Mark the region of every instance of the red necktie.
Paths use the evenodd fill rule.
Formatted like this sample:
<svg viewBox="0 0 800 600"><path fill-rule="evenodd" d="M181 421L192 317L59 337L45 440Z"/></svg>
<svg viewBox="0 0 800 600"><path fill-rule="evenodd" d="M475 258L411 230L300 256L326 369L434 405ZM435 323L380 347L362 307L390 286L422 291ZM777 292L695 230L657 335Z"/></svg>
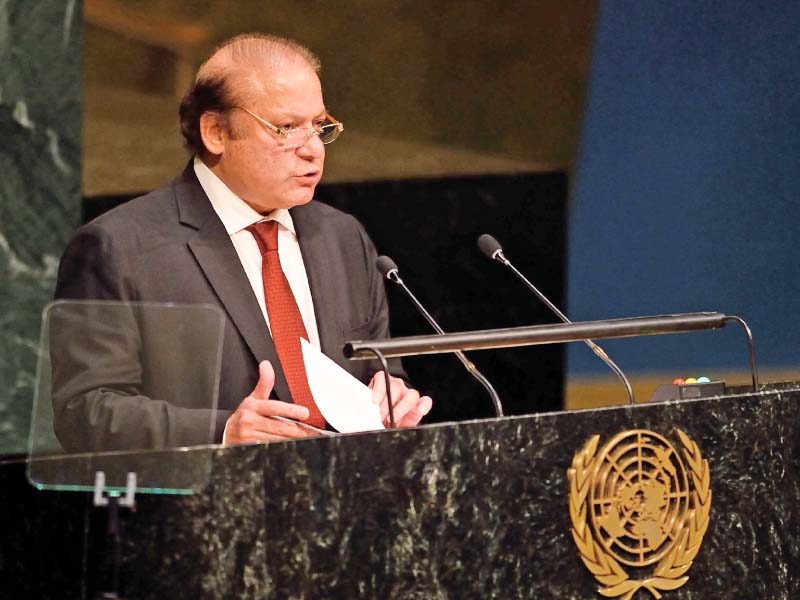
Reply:
<svg viewBox="0 0 800 600"><path fill-rule="evenodd" d="M271 332L281 366L286 377L292 398L295 404L307 407L311 416L306 422L318 428L325 428L325 420L314 401L308 382L300 341L301 337L308 340L308 336L294 296L280 264L278 249L278 223L274 221L262 221L246 228L254 235L262 255L262 273L264 293Z"/></svg>

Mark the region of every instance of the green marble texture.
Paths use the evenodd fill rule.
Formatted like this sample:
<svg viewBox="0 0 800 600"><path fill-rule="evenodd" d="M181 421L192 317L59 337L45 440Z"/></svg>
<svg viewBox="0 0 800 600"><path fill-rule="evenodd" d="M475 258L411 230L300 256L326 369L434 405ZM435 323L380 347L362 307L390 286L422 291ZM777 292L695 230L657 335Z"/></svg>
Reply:
<svg viewBox="0 0 800 600"><path fill-rule="evenodd" d="M51 298L60 254L68 238L80 220L81 64L81 0L0 0L0 135L3 139L0 168L0 456L26 452L42 309Z"/></svg>

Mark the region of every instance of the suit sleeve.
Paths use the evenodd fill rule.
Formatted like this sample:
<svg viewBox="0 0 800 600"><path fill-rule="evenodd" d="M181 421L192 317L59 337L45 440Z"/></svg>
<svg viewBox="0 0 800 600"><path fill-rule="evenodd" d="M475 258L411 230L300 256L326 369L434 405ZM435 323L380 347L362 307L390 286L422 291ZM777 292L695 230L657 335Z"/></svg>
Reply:
<svg viewBox="0 0 800 600"><path fill-rule="evenodd" d="M55 433L62 446L70 452L148 449L207 444L221 435L224 419L209 408L191 404L203 402L182 392L179 398L168 398L169 393L157 396L151 392L164 390L163 380L152 384L154 377L148 371L148 364L164 364L175 357L164 357L161 361L145 355L159 345L150 343L146 336L158 331L158 320L146 306L137 303L137 292L127 264L132 257L114 243L114 236L95 223L81 229L70 242L61 260L55 294L58 301L51 307L48 320L49 346L52 369L52 397Z"/></svg>

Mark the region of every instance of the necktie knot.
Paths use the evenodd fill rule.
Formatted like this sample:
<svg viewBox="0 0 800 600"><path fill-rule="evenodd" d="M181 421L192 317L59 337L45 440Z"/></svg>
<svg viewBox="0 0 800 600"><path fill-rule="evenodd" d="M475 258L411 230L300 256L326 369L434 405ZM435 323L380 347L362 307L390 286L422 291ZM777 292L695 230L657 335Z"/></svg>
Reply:
<svg viewBox="0 0 800 600"><path fill-rule="evenodd" d="M268 221L262 221L251 225L245 228L253 234L259 247L262 256L270 251L278 251L278 221L270 220Z"/></svg>

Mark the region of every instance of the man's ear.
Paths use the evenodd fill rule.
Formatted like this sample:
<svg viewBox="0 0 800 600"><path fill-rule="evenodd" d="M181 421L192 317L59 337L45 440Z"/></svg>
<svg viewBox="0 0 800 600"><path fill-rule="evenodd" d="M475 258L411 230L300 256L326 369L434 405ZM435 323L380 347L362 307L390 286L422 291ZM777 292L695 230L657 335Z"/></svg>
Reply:
<svg viewBox="0 0 800 600"><path fill-rule="evenodd" d="M200 122L200 132L203 143L208 152L215 155L222 155L224 148L224 143L227 136L227 128L222 115L216 112L206 112L201 115Z"/></svg>

